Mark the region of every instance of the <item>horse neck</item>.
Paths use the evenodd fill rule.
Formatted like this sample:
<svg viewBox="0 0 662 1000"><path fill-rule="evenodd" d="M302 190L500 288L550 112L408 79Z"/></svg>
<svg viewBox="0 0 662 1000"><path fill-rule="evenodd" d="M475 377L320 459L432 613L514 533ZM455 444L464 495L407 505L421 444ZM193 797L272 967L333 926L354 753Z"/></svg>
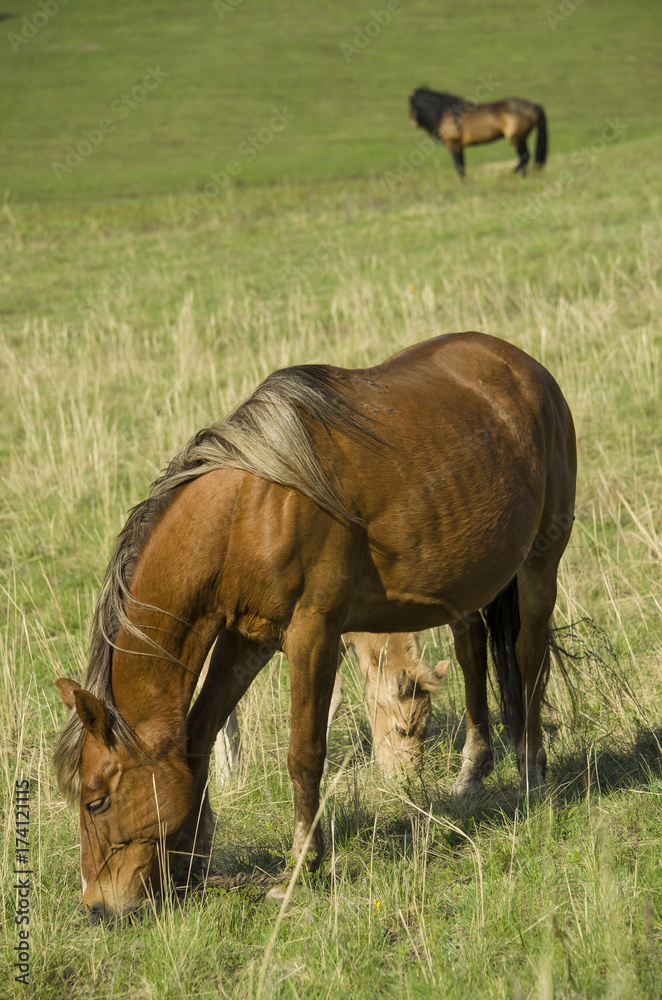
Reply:
<svg viewBox="0 0 662 1000"><path fill-rule="evenodd" d="M116 637L112 660L112 689L115 705L120 714L133 728L159 717L172 726L183 725L193 693L207 653L222 626L210 623L209 619L192 623L193 627L185 626L167 615L145 614L140 616L139 628L145 628L145 635L157 643L163 652L159 653L151 645L123 627Z"/></svg>
<svg viewBox="0 0 662 1000"><path fill-rule="evenodd" d="M124 607L129 620L140 632L121 626L116 637L112 663L112 690L116 707L126 721L135 726L158 717L176 727L185 724L186 714L207 653L226 621L216 599L219 573L227 552L227 541L219 530L218 505L201 496L197 482L182 491L157 525L139 558L131 579L131 592L136 602L126 601Z"/></svg>

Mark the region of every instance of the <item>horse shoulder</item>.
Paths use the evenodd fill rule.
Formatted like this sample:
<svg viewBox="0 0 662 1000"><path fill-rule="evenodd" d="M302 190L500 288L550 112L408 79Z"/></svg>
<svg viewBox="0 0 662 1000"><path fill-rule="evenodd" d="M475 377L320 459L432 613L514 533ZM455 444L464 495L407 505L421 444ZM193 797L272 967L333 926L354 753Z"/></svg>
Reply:
<svg viewBox="0 0 662 1000"><path fill-rule="evenodd" d="M438 133L441 140L446 145L458 142L461 138L461 129L459 119L451 109L444 114L441 119L438 126Z"/></svg>

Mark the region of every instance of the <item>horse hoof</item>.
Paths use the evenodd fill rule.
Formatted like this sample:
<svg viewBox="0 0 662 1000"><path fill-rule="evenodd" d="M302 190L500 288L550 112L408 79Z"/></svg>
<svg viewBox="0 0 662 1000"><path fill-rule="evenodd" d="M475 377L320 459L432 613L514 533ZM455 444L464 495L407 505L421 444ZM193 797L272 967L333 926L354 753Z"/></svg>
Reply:
<svg viewBox="0 0 662 1000"><path fill-rule="evenodd" d="M470 779L466 778L462 780L458 779L451 788L451 802L455 803L459 803L471 798L474 798L481 794L484 790L482 779Z"/></svg>
<svg viewBox="0 0 662 1000"><path fill-rule="evenodd" d="M451 790L451 801L458 801L480 795L484 790L483 782L492 772L494 768L493 758L489 758L480 763L474 761L466 760Z"/></svg>

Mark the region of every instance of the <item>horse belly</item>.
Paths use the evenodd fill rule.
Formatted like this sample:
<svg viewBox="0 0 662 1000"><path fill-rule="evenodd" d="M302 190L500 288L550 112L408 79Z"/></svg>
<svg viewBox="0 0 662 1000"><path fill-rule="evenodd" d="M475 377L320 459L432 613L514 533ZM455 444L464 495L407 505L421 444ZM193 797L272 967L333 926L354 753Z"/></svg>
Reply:
<svg viewBox="0 0 662 1000"><path fill-rule="evenodd" d="M531 548L540 520L543 495L526 476L514 469L503 470L498 477L487 463L483 471L473 464L469 475L452 465L446 469L435 492L422 474L390 509L369 526L370 566L363 578L361 624L352 625L356 630L373 630L378 623L380 630L416 630L449 623L487 605L513 578Z"/></svg>
<svg viewBox="0 0 662 1000"><path fill-rule="evenodd" d="M504 137L503 125L499 116L491 112L477 111L463 117L461 124L463 146L488 143Z"/></svg>

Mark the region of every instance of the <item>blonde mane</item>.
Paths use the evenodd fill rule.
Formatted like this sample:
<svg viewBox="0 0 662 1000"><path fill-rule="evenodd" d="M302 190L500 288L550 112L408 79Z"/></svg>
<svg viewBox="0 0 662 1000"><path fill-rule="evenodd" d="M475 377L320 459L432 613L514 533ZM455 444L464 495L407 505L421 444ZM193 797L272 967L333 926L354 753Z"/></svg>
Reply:
<svg viewBox="0 0 662 1000"><path fill-rule="evenodd" d="M141 750L133 731L117 712L112 694L111 671L113 646L120 627L134 634L139 631L127 616L126 605L131 597L130 583L134 570L151 532L171 502L177 488L209 472L227 468L241 469L276 484L297 490L335 517L361 524L358 514L349 510L340 493L323 468L308 426L310 422L337 430L369 446L386 443L369 427L369 420L344 398L344 371L327 366L309 365L280 370L269 376L231 416L197 432L170 463L165 473L152 484L148 497L132 509L114 547L94 613L84 686L106 706L112 721L115 741L135 754ZM80 770L85 731L76 711L72 710L57 743L53 764L61 791L71 803L80 796ZM159 645L139 634L163 656Z"/></svg>

